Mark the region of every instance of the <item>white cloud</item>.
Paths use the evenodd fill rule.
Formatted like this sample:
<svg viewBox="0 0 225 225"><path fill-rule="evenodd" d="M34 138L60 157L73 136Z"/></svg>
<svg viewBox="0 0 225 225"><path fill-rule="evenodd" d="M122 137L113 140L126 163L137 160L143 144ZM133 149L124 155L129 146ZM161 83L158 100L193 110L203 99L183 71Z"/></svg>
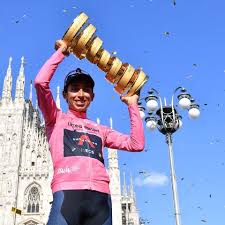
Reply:
<svg viewBox="0 0 225 225"><path fill-rule="evenodd" d="M145 177L139 177L135 178L134 183L136 185L141 187L142 186L163 186L167 184L168 182L168 177L164 174L156 172L151 172L149 176Z"/></svg>

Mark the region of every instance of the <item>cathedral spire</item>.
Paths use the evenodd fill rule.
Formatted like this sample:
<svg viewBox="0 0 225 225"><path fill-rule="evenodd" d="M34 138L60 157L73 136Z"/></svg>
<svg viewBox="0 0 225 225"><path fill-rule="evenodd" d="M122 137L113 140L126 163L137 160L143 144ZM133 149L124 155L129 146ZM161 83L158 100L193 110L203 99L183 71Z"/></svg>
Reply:
<svg viewBox="0 0 225 225"><path fill-rule="evenodd" d="M20 102L24 100L24 94L25 82L24 67L25 61L23 56L21 59L21 64L18 77L17 76L16 89L15 100L16 102Z"/></svg>
<svg viewBox="0 0 225 225"><path fill-rule="evenodd" d="M9 60L9 64L8 66L6 75L4 79L3 91L2 92L2 100L5 102L10 102L12 99L12 68L11 70L12 57L10 57Z"/></svg>
<svg viewBox="0 0 225 225"><path fill-rule="evenodd" d="M61 108L60 105L60 88L61 87L57 86L57 92L56 105L59 109Z"/></svg>
<svg viewBox="0 0 225 225"><path fill-rule="evenodd" d="M113 129L113 121L111 116L110 119L110 128Z"/></svg>
<svg viewBox="0 0 225 225"><path fill-rule="evenodd" d="M100 118L98 118L96 120L98 125L99 123L100 125Z"/></svg>
<svg viewBox="0 0 225 225"><path fill-rule="evenodd" d="M32 86L33 88L32 81L31 79L30 84L30 88L29 99L31 102L32 104L32 88L33 90Z"/></svg>
<svg viewBox="0 0 225 225"><path fill-rule="evenodd" d="M125 172L123 172L124 183L123 184L123 196L127 196L127 190L126 181Z"/></svg>
<svg viewBox="0 0 225 225"><path fill-rule="evenodd" d="M9 64L7 70L7 76L11 76L11 71L12 71L11 67L12 61L12 57L10 57L9 60Z"/></svg>
<svg viewBox="0 0 225 225"><path fill-rule="evenodd" d="M19 73L19 75L24 76L24 71L25 59L23 55L21 58L21 65Z"/></svg>
<svg viewBox="0 0 225 225"><path fill-rule="evenodd" d="M108 154L109 168L114 168L118 169L119 168L118 163L118 157L117 150L113 149L108 148L110 149L108 149ZM113 121L111 116L110 119L110 128L113 129Z"/></svg>
<svg viewBox="0 0 225 225"><path fill-rule="evenodd" d="M130 175L130 196L133 197L134 197L134 193L133 180L131 172Z"/></svg>

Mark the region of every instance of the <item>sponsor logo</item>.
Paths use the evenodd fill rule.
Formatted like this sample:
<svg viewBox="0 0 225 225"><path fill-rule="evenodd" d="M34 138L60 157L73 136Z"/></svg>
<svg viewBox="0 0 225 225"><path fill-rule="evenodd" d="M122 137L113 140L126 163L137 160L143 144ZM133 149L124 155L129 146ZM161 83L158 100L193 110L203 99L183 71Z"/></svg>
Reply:
<svg viewBox="0 0 225 225"><path fill-rule="evenodd" d="M84 133L84 132L73 131L65 129L64 130L64 157L77 156L84 156L94 158L104 163L104 161L102 155L102 140L100 137L93 134Z"/></svg>

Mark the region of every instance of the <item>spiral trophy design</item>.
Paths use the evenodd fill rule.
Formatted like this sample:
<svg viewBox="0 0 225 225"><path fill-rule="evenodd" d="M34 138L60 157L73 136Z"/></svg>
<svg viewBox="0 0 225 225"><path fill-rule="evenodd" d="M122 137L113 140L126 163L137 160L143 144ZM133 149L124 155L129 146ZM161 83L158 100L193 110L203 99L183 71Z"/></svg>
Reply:
<svg viewBox="0 0 225 225"><path fill-rule="evenodd" d="M88 16L82 12L75 18L73 22L65 33L62 39L68 43L72 50L72 53L80 59L86 58L92 63L96 64L100 69L106 73L105 79L114 85L114 89L116 92L125 96L131 96L140 90L147 81L149 77L140 69L135 69L131 64L121 62L121 60L114 55L110 53L102 47L103 42L100 38L95 35L96 29L92 24L87 24Z"/></svg>

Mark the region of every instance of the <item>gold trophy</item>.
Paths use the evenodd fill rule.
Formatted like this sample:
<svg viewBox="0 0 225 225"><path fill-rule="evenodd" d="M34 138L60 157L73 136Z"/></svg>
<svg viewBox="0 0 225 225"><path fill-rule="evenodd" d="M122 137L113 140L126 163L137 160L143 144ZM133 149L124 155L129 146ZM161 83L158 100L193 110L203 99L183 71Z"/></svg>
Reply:
<svg viewBox="0 0 225 225"><path fill-rule="evenodd" d="M106 73L105 79L111 83L115 85L114 89L116 92L125 96L131 96L139 91L148 80L148 76L140 69L134 69L133 66L127 63L123 63L120 59L111 54L106 50L102 47L103 41L98 37L94 35L96 30L96 28L91 24L87 24L88 16L83 12L76 17L71 25L65 33L62 39L65 41L72 50L72 53L80 59L86 58L92 63L96 64L100 69Z"/></svg>

